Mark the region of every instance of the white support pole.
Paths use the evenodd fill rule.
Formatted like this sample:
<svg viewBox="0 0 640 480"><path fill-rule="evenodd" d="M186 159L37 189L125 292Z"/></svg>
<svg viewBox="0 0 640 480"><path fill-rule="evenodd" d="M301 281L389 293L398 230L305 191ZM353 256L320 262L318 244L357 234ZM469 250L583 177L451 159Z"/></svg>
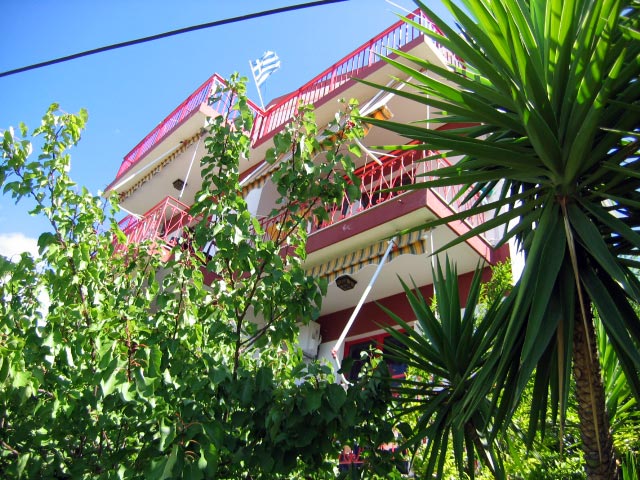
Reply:
<svg viewBox="0 0 640 480"><path fill-rule="evenodd" d="M397 8L398 8L408 14L410 14L413 12L389 0L386 0L387 3Z"/></svg>
<svg viewBox="0 0 640 480"><path fill-rule="evenodd" d="M338 356L338 352L365 301L377 279L381 270L385 263L398 236L396 236L389 240L387 248L373 276L365 290L346 325L342 332L331 353L337 365L339 370L341 366ZM349 383L347 379L342 375L344 381Z"/></svg>
<svg viewBox="0 0 640 480"><path fill-rule="evenodd" d="M192 168L197 152L202 136L203 135L200 135L196 144L191 161L188 168L184 181L182 188L179 195L178 200L181 200L185 191L187 184Z"/></svg>
<svg viewBox="0 0 640 480"><path fill-rule="evenodd" d="M378 158L377 158L375 154L367 148L366 148L356 137L355 142L361 150L365 152L366 156L368 156L369 157L379 165L382 165L382 161Z"/></svg>

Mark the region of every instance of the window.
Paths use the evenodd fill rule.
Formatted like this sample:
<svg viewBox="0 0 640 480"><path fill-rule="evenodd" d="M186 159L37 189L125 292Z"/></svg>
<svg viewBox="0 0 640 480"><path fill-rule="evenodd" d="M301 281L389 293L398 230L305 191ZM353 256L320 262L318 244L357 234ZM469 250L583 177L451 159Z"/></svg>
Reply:
<svg viewBox="0 0 640 480"><path fill-rule="evenodd" d="M353 360L351 368L349 372L348 379L351 382L356 381L363 366L369 362L369 357L363 357L362 352L369 352L369 351L377 348L377 342L374 340L366 340L348 344L350 343L345 343L345 358L349 358Z"/></svg>
<svg viewBox="0 0 640 480"><path fill-rule="evenodd" d="M406 374L407 368L407 364L399 362L390 358L389 353L390 355L389 347L395 347L396 351L400 347L404 349L405 347L396 339L390 336L386 336L383 340L383 356L388 366L392 378L404 378Z"/></svg>
<svg viewBox="0 0 640 480"><path fill-rule="evenodd" d="M392 378L404 378L407 368L406 364L395 361L389 357L389 346L399 346L399 342L396 339L385 333L345 343L345 351L344 358L353 360L347 379L352 382L358 378L363 366L369 363L369 357L362 358L362 352L368 352L372 350L381 350L390 372Z"/></svg>

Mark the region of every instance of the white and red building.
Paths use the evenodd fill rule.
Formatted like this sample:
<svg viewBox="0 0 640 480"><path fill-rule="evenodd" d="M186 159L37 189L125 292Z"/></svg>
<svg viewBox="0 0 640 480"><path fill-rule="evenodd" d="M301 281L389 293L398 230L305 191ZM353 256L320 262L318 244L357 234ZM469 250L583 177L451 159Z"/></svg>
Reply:
<svg viewBox="0 0 640 480"><path fill-rule="evenodd" d="M329 213L330 221L314 229L308 237L306 269L329 280L329 287L318 323L302 329L300 341L307 355L331 359L331 353L387 250L388 238L401 231L450 214L464 207L458 202L450 203L458 191L453 186L389 194L380 192L388 187L421 181L420 175L442 164L445 160L416 162L429 153L408 151L378 154L379 163L366 156L359 159L358 172L362 179L361 200L334 208ZM264 109L251 103L255 117L250 158L242 162L244 191L252 213L264 221L274 206L275 190L266 169L261 169L266 150L273 145L273 136L290 121L300 100L314 105L319 126L327 124L339 108L338 99L357 98L362 114L390 116L398 123L437 118L439 111L427 111L407 100L354 81L354 77L392 86L392 76L403 78L402 74L379 58L390 53L389 48L400 49L442 66L460 65L459 59L409 24L399 21L291 93L274 101ZM225 101L208 104L211 95L225 80L214 74L192 93L126 156L108 190L119 193L122 207L133 214L123 220L120 225L131 243L150 239L169 244L191 220L188 209L200 187L199 158L206 155L200 133L208 118L220 114ZM429 297L432 293L431 252L466 232L485 218L475 216L430 230L398 237L373 284L364 304L336 350L338 360L348 357L359 358L359 352L373 344L382 349L387 338L377 324L388 318L376 303L384 305L409 321L414 320L397 277L412 279ZM456 262L463 296L477 265L482 262L489 266L509 256L508 248L494 249L488 238L474 237L448 251L448 256ZM364 145L385 145L406 143L406 139L373 126L363 140ZM351 290L340 289L335 280L347 275L357 282ZM438 29L421 13L417 11L410 16L432 29ZM452 126L432 123L433 128L447 129Z"/></svg>

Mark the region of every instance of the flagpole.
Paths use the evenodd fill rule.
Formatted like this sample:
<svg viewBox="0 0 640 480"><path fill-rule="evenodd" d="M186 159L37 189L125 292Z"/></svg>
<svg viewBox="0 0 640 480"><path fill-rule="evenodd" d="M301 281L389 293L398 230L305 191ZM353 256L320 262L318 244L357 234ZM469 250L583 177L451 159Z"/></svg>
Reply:
<svg viewBox="0 0 640 480"><path fill-rule="evenodd" d="M257 82L257 81L253 67L251 60L250 59L249 63L252 74L252 76L254 80L258 94L262 110L264 110L264 105L262 97L260 88Z"/></svg>

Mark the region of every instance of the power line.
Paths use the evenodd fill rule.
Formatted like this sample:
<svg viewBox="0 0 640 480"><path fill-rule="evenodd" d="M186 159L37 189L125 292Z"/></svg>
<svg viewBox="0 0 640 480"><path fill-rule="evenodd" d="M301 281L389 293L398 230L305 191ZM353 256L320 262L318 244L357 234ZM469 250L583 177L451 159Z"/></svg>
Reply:
<svg viewBox="0 0 640 480"><path fill-rule="evenodd" d="M107 51L152 41L172 36L208 28L252 19L306 8L348 1L349 0L322 0L301 4L293 5L230 18L206 23L174 30L159 34L114 44L58 58L3 72L0 73L0 78L11 75L79 58Z"/></svg>

